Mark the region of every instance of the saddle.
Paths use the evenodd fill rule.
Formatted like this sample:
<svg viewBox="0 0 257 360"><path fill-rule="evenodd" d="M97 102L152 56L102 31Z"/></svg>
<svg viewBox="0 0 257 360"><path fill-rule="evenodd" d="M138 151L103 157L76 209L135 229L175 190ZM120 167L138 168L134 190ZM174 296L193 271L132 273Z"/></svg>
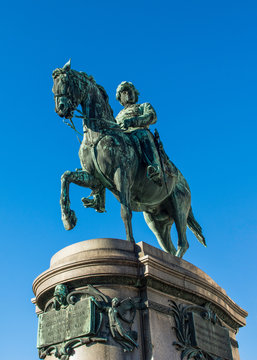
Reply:
<svg viewBox="0 0 257 360"><path fill-rule="evenodd" d="M177 168L172 162L169 158L165 151L158 132L157 129L155 129L153 137L155 146L158 153L162 172L167 176L178 176L178 170ZM126 134L131 140L138 157L142 159L144 156L142 152L142 147L139 140L137 136L133 136L133 133L126 133Z"/></svg>

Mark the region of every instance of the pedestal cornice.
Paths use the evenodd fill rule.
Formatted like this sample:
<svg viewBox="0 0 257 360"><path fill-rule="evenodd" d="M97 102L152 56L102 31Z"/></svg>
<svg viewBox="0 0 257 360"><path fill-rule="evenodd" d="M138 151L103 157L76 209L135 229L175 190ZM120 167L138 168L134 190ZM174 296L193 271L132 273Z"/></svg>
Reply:
<svg viewBox="0 0 257 360"><path fill-rule="evenodd" d="M127 241L115 239L93 239L71 245L61 250L52 257L50 268L37 277L33 284L33 289L38 307L43 310L47 300L51 296L56 285L62 283L78 288L89 284L100 285L113 284L131 286L147 291L151 289L197 304L202 305L207 302L211 303L212 308L225 323L235 330L245 325L247 313L232 300L228 296L225 291L200 269L186 261L141 242L135 246ZM158 304L164 309L168 304ZM147 305L151 304L151 299Z"/></svg>

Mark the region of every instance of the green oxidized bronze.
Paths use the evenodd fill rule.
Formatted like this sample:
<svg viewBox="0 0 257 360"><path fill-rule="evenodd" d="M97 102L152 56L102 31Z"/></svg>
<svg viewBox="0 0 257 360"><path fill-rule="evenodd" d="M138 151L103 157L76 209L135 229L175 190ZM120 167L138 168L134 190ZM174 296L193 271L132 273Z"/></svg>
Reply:
<svg viewBox="0 0 257 360"><path fill-rule="evenodd" d="M184 255L189 246L187 241L186 232L187 225L202 244L206 245L202 230L194 217L191 206L191 196L189 186L181 173L169 159L163 148L157 132L154 137L148 128L157 121L156 114L153 108L149 103L137 104L139 94L134 85L128 82L122 82L118 87L116 97L124 107L115 119L108 100L108 96L103 87L97 84L92 76L73 70L69 62L62 68L56 69L53 73L54 84L53 89L55 100L55 109L58 115L67 119L66 123L76 130L72 120L74 112L80 104L82 108L81 117L83 124L83 138L79 152L82 169L74 171L67 171L63 174L61 182L61 206L63 223L66 230L71 230L76 224L77 219L74 211L70 209L69 188L70 182L91 189L93 198L82 198L84 207L91 207L100 212L105 212L105 188L109 189L121 204L121 214L125 227L127 240L134 242L131 220L132 211L143 212L146 222L155 235L163 250L179 257ZM175 222L178 234L178 245L176 249L172 242L170 234L171 226Z"/></svg>
<svg viewBox="0 0 257 360"><path fill-rule="evenodd" d="M136 347L138 347L137 341L137 334L135 331L131 331L131 326L133 322L136 313L136 309L142 309L142 306L140 302L140 298L127 298L121 301L116 297L111 300L111 304L107 303L100 303L96 300L92 299L98 308L105 311L107 313L108 317L110 331L113 338L116 342L120 344L125 352L132 351ZM126 329L122 322L128 324Z"/></svg>
<svg viewBox="0 0 257 360"><path fill-rule="evenodd" d="M116 298L110 299L92 286L88 285L87 289L68 292L68 289L63 283L56 286L53 298L46 304L44 313L39 315L39 320L37 346L39 351L39 356L42 360L47 356L52 354L56 357L62 360L68 360L70 356L74 354L74 348L84 345L100 342L107 343L109 338L112 337L114 341L122 347L125 352L130 351L139 346L136 341L137 337L137 333L131 329L137 310L143 308L140 298L127 298L122 301ZM62 295L61 303L66 305L56 307L56 296L60 296L60 292Z"/></svg>
<svg viewBox="0 0 257 360"><path fill-rule="evenodd" d="M57 310L61 308L64 308L68 306L68 304L66 298L68 294L68 290L67 286L63 285L64 284L60 284L55 287L54 296L54 308Z"/></svg>

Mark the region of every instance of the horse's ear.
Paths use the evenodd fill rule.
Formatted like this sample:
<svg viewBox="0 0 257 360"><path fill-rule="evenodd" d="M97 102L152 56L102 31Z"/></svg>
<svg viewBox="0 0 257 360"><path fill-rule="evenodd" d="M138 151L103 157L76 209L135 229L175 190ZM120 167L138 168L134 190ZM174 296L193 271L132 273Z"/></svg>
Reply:
<svg viewBox="0 0 257 360"><path fill-rule="evenodd" d="M71 59L69 59L69 60L63 67L64 71L65 69L66 71L71 69Z"/></svg>

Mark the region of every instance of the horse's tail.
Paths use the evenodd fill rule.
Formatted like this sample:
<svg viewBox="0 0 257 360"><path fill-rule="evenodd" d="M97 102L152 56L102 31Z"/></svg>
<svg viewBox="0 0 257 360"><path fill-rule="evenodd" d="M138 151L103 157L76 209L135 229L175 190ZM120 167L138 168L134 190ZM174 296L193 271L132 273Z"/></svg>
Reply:
<svg viewBox="0 0 257 360"><path fill-rule="evenodd" d="M192 207L190 207L190 208L187 220L187 225L189 228L194 234L200 243L206 247L207 246L205 240L205 239L202 233L202 229L201 227L195 219L193 214Z"/></svg>

